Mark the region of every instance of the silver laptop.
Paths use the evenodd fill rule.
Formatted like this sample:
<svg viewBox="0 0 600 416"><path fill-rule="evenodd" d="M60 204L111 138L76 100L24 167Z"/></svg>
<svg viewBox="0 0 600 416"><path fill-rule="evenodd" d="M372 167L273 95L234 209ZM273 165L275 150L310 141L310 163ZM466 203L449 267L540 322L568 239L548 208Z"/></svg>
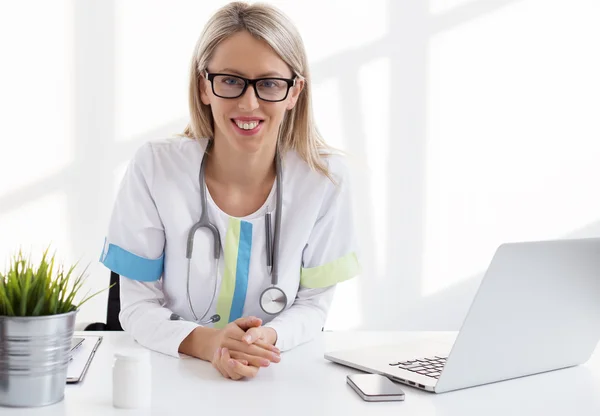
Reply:
<svg viewBox="0 0 600 416"><path fill-rule="evenodd" d="M392 380L432 392L441 393L579 365L587 361L594 350L600 337L600 238L511 243L501 245L494 255L458 334L452 342L418 342L410 344L351 349L326 353L325 359L367 372L385 375Z"/></svg>

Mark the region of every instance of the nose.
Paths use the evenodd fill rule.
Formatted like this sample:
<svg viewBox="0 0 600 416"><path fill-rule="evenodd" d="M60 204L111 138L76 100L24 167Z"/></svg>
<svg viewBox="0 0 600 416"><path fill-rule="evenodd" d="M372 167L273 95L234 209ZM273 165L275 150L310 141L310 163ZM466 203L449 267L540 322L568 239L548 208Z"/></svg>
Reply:
<svg viewBox="0 0 600 416"><path fill-rule="evenodd" d="M250 84L242 96L238 98L238 109L246 111L251 111L257 109L259 106L258 98L252 85Z"/></svg>

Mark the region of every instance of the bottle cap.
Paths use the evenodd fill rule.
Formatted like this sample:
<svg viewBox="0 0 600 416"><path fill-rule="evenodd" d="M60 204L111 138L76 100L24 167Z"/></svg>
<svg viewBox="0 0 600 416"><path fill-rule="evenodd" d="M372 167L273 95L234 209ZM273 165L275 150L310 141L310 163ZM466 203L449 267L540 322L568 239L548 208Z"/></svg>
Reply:
<svg viewBox="0 0 600 416"><path fill-rule="evenodd" d="M131 361L149 361L150 357L150 353L147 349L143 348L125 348L120 350L119 350L114 354L115 358L120 360Z"/></svg>

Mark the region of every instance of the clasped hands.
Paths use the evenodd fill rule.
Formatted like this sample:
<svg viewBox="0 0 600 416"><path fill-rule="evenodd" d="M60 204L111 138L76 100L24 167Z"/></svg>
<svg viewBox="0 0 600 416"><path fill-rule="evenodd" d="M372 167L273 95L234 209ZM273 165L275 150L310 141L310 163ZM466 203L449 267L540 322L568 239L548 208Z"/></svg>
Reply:
<svg viewBox="0 0 600 416"><path fill-rule="evenodd" d="M210 362L224 377L236 380L244 378L254 378L261 367L268 367L272 362L276 363L280 362L280 351L275 345L278 336L274 329L262 326L262 319L254 317L244 317L231 322L214 334L211 344L212 356Z"/></svg>

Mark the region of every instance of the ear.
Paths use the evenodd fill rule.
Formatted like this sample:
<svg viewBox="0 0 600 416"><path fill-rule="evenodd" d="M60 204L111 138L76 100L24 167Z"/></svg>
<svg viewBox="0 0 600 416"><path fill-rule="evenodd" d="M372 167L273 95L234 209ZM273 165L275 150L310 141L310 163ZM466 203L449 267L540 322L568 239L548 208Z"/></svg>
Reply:
<svg viewBox="0 0 600 416"><path fill-rule="evenodd" d="M200 92L200 96L201 100L204 105L210 105L210 99L211 95L209 89L210 91L210 82L206 79L205 79L203 74L200 74L198 82L199 80L198 87Z"/></svg>
<svg viewBox="0 0 600 416"><path fill-rule="evenodd" d="M296 85L290 89L290 95L288 103L286 107L287 110L290 110L294 108L301 92L303 90L305 81L301 78L296 80Z"/></svg>

